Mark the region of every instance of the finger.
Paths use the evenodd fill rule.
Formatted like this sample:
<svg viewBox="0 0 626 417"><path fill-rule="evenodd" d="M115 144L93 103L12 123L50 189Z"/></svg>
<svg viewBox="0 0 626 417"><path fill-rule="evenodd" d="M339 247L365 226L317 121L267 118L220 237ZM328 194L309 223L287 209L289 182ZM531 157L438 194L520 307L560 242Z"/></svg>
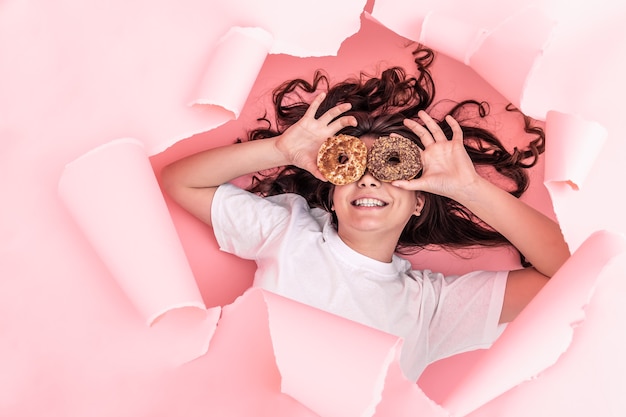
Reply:
<svg viewBox="0 0 626 417"><path fill-rule="evenodd" d="M410 119L404 119L403 124L408 128L412 130L419 138L424 146L425 147L435 142L430 132L423 126L414 120Z"/></svg>
<svg viewBox="0 0 626 417"><path fill-rule="evenodd" d="M357 127L357 119L353 116L343 116L331 122L328 126L330 130L331 130L333 134L348 126Z"/></svg>
<svg viewBox="0 0 626 417"><path fill-rule="evenodd" d="M448 123L452 130L453 135L452 138L453 141L463 141L463 132L461 127L457 121L451 115L447 115L445 119L447 123Z"/></svg>
<svg viewBox="0 0 626 417"><path fill-rule="evenodd" d="M328 182L328 180L322 173L319 169L316 164L313 164L308 167L304 169L306 169L313 175L318 179L324 182Z"/></svg>
<svg viewBox="0 0 626 417"><path fill-rule="evenodd" d="M447 141L446 137L439 125L433 118L424 111L419 111L418 116L425 124L428 129L432 135L435 142Z"/></svg>
<svg viewBox="0 0 626 417"><path fill-rule="evenodd" d="M391 182L391 185L407 190L414 191L418 191L422 190L421 183L422 181L419 179L414 179L412 180L396 180Z"/></svg>
<svg viewBox="0 0 626 417"><path fill-rule="evenodd" d="M349 103L342 103L333 107L320 116L318 120L323 123L329 124L344 113L352 108L352 105Z"/></svg>
<svg viewBox="0 0 626 417"><path fill-rule="evenodd" d="M321 104L326 97L326 93L325 92L321 92L316 96L314 98L311 102L303 117L303 118L307 117L315 120L315 116Z"/></svg>

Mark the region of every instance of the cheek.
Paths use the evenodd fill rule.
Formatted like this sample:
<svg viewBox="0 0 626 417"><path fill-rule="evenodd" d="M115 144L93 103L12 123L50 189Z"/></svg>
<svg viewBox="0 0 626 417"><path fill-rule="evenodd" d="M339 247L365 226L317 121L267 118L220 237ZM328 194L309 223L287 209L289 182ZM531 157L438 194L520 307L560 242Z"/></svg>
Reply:
<svg viewBox="0 0 626 417"><path fill-rule="evenodd" d="M394 199L402 201L404 205L413 206L411 207L416 207L418 203L418 199L417 192L399 189L395 189L393 195Z"/></svg>
<svg viewBox="0 0 626 417"><path fill-rule="evenodd" d="M341 203L342 199L342 192L341 187L343 186L334 186L329 195L330 195L330 208L334 211L335 211L337 206L336 202L337 202Z"/></svg>
<svg viewBox="0 0 626 417"><path fill-rule="evenodd" d="M345 185L335 185L330 193L331 199L333 202L342 200L344 195L345 195Z"/></svg>
<svg viewBox="0 0 626 417"><path fill-rule="evenodd" d="M404 204L406 211L409 216L414 214L416 210L417 210L420 203L418 197L416 193L409 193L411 194L405 196L404 199L405 203Z"/></svg>
<svg viewBox="0 0 626 417"><path fill-rule="evenodd" d="M351 209L349 200L350 190L349 191L350 185L345 185L341 186L335 186L333 192L331 193L332 199L332 211L338 220L350 216L350 209Z"/></svg>

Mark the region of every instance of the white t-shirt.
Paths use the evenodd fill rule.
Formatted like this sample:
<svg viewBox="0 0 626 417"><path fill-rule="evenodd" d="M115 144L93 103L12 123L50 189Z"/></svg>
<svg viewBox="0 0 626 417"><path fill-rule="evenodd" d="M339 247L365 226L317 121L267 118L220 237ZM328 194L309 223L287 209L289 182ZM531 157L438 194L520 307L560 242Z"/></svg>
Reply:
<svg viewBox="0 0 626 417"><path fill-rule="evenodd" d="M498 323L503 301L507 272L479 271L460 276L446 276L426 270L413 270L409 261L397 256L388 264L367 257L351 249L340 239L330 221L330 214L320 209L310 209L305 199L297 194L285 194L264 198L228 184L219 187L214 197L211 216L215 235L221 250L255 261L258 267L254 279L255 286L403 338L404 342L401 357L401 365L407 378L415 381L429 363L448 356L470 350L488 347L499 335Z"/></svg>

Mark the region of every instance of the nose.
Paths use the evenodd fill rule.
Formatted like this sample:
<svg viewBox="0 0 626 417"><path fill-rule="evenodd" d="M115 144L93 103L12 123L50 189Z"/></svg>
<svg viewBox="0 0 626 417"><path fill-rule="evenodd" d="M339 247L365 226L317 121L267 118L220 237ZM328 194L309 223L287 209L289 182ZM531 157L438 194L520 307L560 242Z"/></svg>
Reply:
<svg viewBox="0 0 626 417"><path fill-rule="evenodd" d="M381 184L379 180L378 180L370 174L368 170L366 170L364 174L357 182L357 184L359 188L365 188L372 187L376 188L380 187Z"/></svg>

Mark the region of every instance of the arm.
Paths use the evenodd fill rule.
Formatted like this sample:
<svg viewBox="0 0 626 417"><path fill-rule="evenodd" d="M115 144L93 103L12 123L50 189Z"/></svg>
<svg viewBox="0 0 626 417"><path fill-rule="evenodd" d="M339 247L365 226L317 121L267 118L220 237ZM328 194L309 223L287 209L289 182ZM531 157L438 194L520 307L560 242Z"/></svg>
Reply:
<svg viewBox="0 0 626 417"><path fill-rule="evenodd" d="M500 323L511 322L543 287L548 280L570 256L569 250L563 238L558 224L518 199L489 182L481 178L473 186L469 186L457 200L468 208L476 215L503 235L523 254L533 267L510 272L507 281L502 312L500 319Z"/></svg>
<svg viewBox="0 0 626 417"><path fill-rule="evenodd" d="M355 124L356 120L351 116L338 117L350 108L350 104L342 104L332 108L317 119L314 116L325 96L322 92L314 99L303 118L279 136L262 140L251 141L207 150L182 159L166 166L161 173L161 183L164 191L186 210L211 226L211 206L214 194L218 186L246 174L285 165L295 165L307 170L320 179L325 180L316 165L316 156L319 148L324 140L346 126Z"/></svg>
<svg viewBox="0 0 626 417"><path fill-rule="evenodd" d="M423 153L424 172L421 178L409 181L398 181L393 184L405 188L431 192L451 198L462 204L478 217L503 235L523 254L533 267L510 272L506 290L501 322L507 322L513 320L517 315L570 256L569 250L558 225L553 221L536 210L478 175L463 145L463 134L457 122L450 115L446 119L453 131L453 139L448 141L436 122L423 111L420 115L426 127L412 120L406 120L405 124L419 136L426 148Z"/></svg>

